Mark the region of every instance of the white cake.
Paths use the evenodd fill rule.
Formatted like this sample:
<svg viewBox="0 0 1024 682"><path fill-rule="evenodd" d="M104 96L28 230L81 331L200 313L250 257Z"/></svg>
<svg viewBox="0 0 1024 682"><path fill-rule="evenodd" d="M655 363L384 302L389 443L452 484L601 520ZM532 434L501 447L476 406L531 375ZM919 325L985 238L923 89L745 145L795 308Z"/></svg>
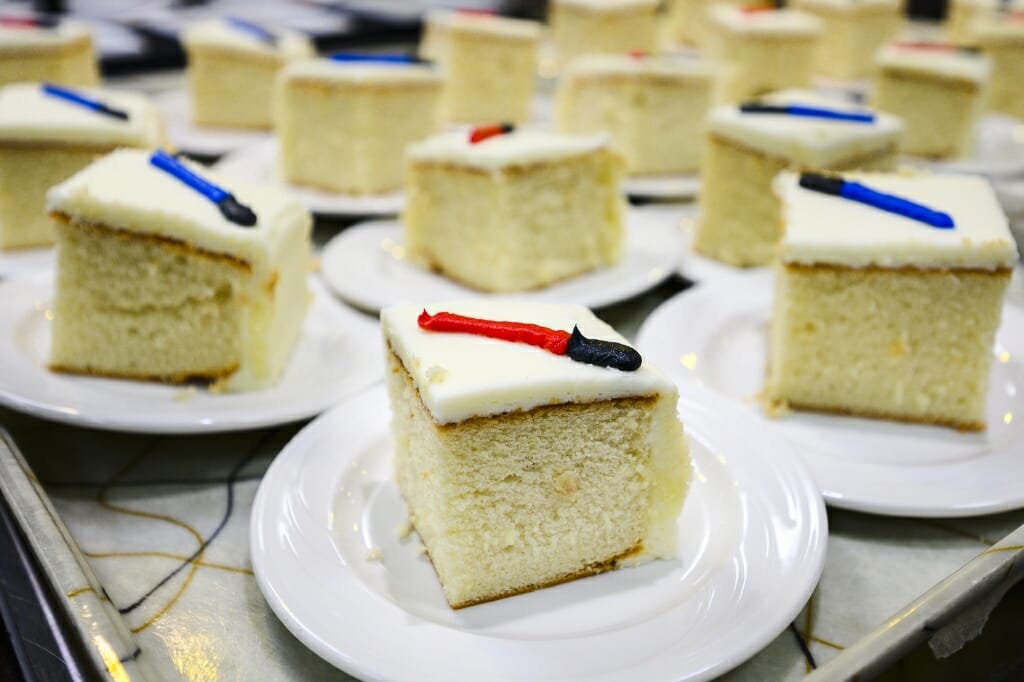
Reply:
<svg viewBox="0 0 1024 682"><path fill-rule="evenodd" d="M784 88L809 86L814 69L814 58L818 43L822 37L822 22L813 15L797 10L756 7L739 7L720 3L709 10L711 28L707 47L710 55L722 62L721 93L724 102L733 102Z"/></svg>
<svg viewBox="0 0 1024 682"><path fill-rule="evenodd" d="M422 305L386 308L380 315L390 368L387 379L392 408L395 474L414 525L426 547L451 607L458 608L657 558L673 558L677 550L677 519L691 478L686 444L676 412L677 388L644 361L635 372L591 365L533 346L469 334L428 331L418 325ZM577 326L587 338L626 343L614 330L581 306L487 301L468 301L427 306L430 314L448 312L490 320L528 323L567 333Z"/></svg>
<svg viewBox="0 0 1024 682"><path fill-rule="evenodd" d="M1024 119L1024 7L1014 12L994 13L980 17L973 25L975 41L991 62L991 77L988 92L987 105L989 109Z"/></svg>
<svg viewBox="0 0 1024 682"><path fill-rule="evenodd" d="M432 135L438 128L441 79L436 70L426 66L406 63L338 61L331 59L296 60L283 69L277 86L276 111L276 129L279 147L279 166L283 177L290 182L348 194L370 194L396 190L402 186L404 171L404 153L407 145Z"/></svg>
<svg viewBox="0 0 1024 682"><path fill-rule="evenodd" d="M779 113L748 113L733 105L713 108L707 123L707 140L702 173L701 208L694 244L700 253L736 266L764 265L771 262L781 230L778 200L770 190L772 180L780 171L788 169L812 170L891 169L895 164L898 145L905 128L898 118L840 100L801 90L777 92L758 101L770 105L803 105L823 108L830 111L870 115L874 120L870 122L832 120Z"/></svg>
<svg viewBox="0 0 1024 682"><path fill-rule="evenodd" d="M947 16L948 20L946 27L949 40L958 45L977 45L976 25L981 19L994 19L997 15L1024 11L1024 0L950 0Z"/></svg>
<svg viewBox="0 0 1024 682"><path fill-rule="evenodd" d="M941 228L862 203L801 187L795 175L783 174L775 185L784 205L785 236L781 244L771 333L767 396L772 402L799 408L953 426L964 431L985 429L985 406L994 339L1002 309L1002 298L1018 253L1006 219L988 181L978 176L869 174L843 175L872 189L915 202L951 218L952 228Z"/></svg>
<svg viewBox="0 0 1024 682"><path fill-rule="evenodd" d="M902 14L903 0L795 0L793 6L822 20L824 39L820 40L814 62L815 73L842 79L853 79L871 75L874 67L873 58L876 50L898 34L903 19Z"/></svg>
<svg viewBox="0 0 1024 682"><path fill-rule="evenodd" d="M975 124L983 108L990 71L990 61L984 55L941 43L896 43L885 46L876 56L877 72L874 84L873 102L876 107L901 117L907 125L907 131L900 150L908 154L939 158L965 156L971 151Z"/></svg>
<svg viewBox="0 0 1024 682"><path fill-rule="evenodd" d="M199 125L217 127L270 128L272 124L272 99L274 80L280 69L292 60L312 57L314 52L311 42L301 34L228 17L201 21L189 26L182 34L182 41L188 58L187 77L193 121Z"/></svg>
<svg viewBox="0 0 1024 682"><path fill-rule="evenodd" d="M73 21L53 20L55 24L41 23L27 18L0 20L0 86L17 82L38 82L43 81L72 86L94 86L100 80L90 32L84 25Z"/></svg>
<svg viewBox="0 0 1024 682"><path fill-rule="evenodd" d="M223 181L197 165L185 164L192 173L225 189L255 214L251 225L230 221L214 202L174 176L153 165L148 151L120 150L100 159L49 192L49 209L58 222L58 256L50 364L53 369L66 372L174 382L196 379L216 381L229 390L252 390L276 383L298 338L307 305L311 218L305 209L280 188Z"/></svg>
<svg viewBox="0 0 1024 682"><path fill-rule="evenodd" d="M87 165L97 157L118 147L153 148L163 142L162 119L156 107L144 96L127 92L96 89L74 89L68 93L102 103L125 114L127 119L105 114L45 92L41 84L22 83L0 87L0 248L17 248L52 244L54 227L45 210L46 191Z"/></svg>
<svg viewBox="0 0 1024 682"><path fill-rule="evenodd" d="M713 100L717 71L711 63L703 60L665 56L613 55L593 54L576 58L561 75L557 95L557 121L559 131L570 133L610 133L613 144L626 160L627 173L631 175L656 175L694 172L699 168L705 118Z"/></svg>
<svg viewBox="0 0 1024 682"><path fill-rule="evenodd" d="M657 16L658 0L551 0L549 7L549 20L559 62L563 65L569 64L575 57L590 53L625 53L635 50L651 52L657 47Z"/></svg>
<svg viewBox="0 0 1024 682"><path fill-rule="evenodd" d="M611 151L605 135L569 135L538 131L518 130L473 142L473 134L461 131L442 134L410 147L406 205L403 215L405 243L409 256L468 286L485 291L521 291L540 287L600 267L613 264L621 258L625 241L624 204L620 191L621 159Z"/></svg>

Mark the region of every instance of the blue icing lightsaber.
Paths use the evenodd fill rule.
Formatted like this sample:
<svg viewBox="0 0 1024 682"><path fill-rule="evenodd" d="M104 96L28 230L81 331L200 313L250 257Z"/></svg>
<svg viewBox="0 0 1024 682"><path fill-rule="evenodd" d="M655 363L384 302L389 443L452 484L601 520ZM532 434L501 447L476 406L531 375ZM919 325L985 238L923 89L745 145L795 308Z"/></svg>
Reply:
<svg viewBox="0 0 1024 682"><path fill-rule="evenodd" d="M226 16L224 21L235 28L247 33L258 40L265 43L272 45L276 44L277 38L274 34L258 24L233 16Z"/></svg>
<svg viewBox="0 0 1024 682"><path fill-rule="evenodd" d="M356 62L400 64L411 64L420 63L417 58L406 54L390 53L334 53L328 56L332 61L357 63Z"/></svg>
<svg viewBox="0 0 1024 682"><path fill-rule="evenodd" d="M215 203L225 218L231 222L248 227L255 225L257 221L257 217L251 209L238 201L232 194L194 173L179 161L169 154L161 150L155 150L150 157L150 164L166 172Z"/></svg>
<svg viewBox="0 0 1024 682"><path fill-rule="evenodd" d="M129 120L130 117L128 113L122 110L111 107L100 101L66 88L45 82L41 87L43 93L63 100L91 110L104 115L122 120Z"/></svg>
<svg viewBox="0 0 1024 682"><path fill-rule="evenodd" d="M876 119L875 114L864 112L853 112L830 109L822 107L799 105L774 105L755 102L739 104L740 111L744 113L767 114L777 114L861 123L873 123Z"/></svg>
<svg viewBox="0 0 1024 682"><path fill-rule="evenodd" d="M840 197L912 219L940 229L953 229L955 225L953 218L948 214L898 196L878 191L860 183L814 173L802 173L798 183L803 188Z"/></svg>

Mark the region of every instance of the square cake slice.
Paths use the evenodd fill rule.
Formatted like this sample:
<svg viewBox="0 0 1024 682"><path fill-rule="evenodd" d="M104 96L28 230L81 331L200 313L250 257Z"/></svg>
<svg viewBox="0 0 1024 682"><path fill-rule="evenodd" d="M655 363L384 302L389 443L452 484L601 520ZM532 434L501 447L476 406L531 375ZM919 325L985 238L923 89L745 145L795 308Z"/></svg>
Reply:
<svg viewBox="0 0 1024 682"><path fill-rule="evenodd" d="M584 363L595 339L625 344L623 337L580 306L482 301L469 301L429 307L397 306L383 310L381 320L389 368L387 382L392 408L395 474L414 526L426 546L450 606L459 608L654 559L675 557L677 549L677 521L692 475L685 438L677 413L677 390L627 346L621 346L613 363L626 369ZM544 337L546 348L466 332L464 316L473 319L539 325L529 332ZM576 327L586 339L566 340Z"/></svg>
<svg viewBox="0 0 1024 682"><path fill-rule="evenodd" d="M987 101L988 108L1024 120L1024 2L1018 10L1006 12L995 12L981 17L974 23L974 34L976 42L991 62L991 76Z"/></svg>
<svg viewBox="0 0 1024 682"><path fill-rule="evenodd" d="M90 32L83 24L56 18L0 17L0 86L20 82L50 82L64 85L85 87L98 85L99 73Z"/></svg>
<svg viewBox="0 0 1024 682"><path fill-rule="evenodd" d="M963 431L985 429L985 407L995 334L1000 322L1003 298L1018 251L991 185L979 176L869 174L811 179L784 174L776 185L785 206L785 232L777 271L766 398L773 403L802 409L952 426ZM913 202L915 217L878 208L871 190Z"/></svg>
<svg viewBox="0 0 1024 682"><path fill-rule="evenodd" d="M262 25L233 17L202 21L191 25L183 32L182 42L187 55L187 83L191 100L192 121L201 126L265 129L272 126L272 101L275 77L283 66L292 60L314 57L312 43L304 35L291 31L272 30Z"/></svg>
<svg viewBox="0 0 1024 682"><path fill-rule="evenodd" d="M991 65L986 55L943 43L894 42L882 47L876 58L877 71L874 84L873 105L879 109L897 115L905 121L907 129L901 143L901 151L907 154L936 158L963 157L972 150L975 124L983 108Z"/></svg>
<svg viewBox="0 0 1024 682"><path fill-rule="evenodd" d="M459 282L482 291L507 292L535 289L599 267L612 265L621 258L625 241L624 202L620 193L621 159L610 151L606 135L577 136L492 126L444 134L413 145L408 152L407 201L403 217L405 244L409 256Z"/></svg>
<svg viewBox="0 0 1024 682"><path fill-rule="evenodd" d="M397 190L402 186L405 164L404 154L406 147L435 133L438 127L441 78L433 68L409 63L381 61L381 57L339 54L330 59L298 60L284 68L278 82L276 127L279 143L279 163L283 177L290 182L347 194L371 194Z"/></svg>
<svg viewBox="0 0 1024 682"><path fill-rule="evenodd" d="M801 90L781 91L740 106L726 106L713 109L708 120L702 171L701 207L693 247L702 254L732 265L744 267L768 264L772 260L781 232L779 202L770 189L772 181L782 170L844 170L855 169L890 170L894 167L903 125L897 118L840 100Z"/></svg>
<svg viewBox="0 0 1024 682"><path fill-rule="evenodd" d="M276 187L223 183L205 170L159 152L120 149L100 159L49 192L49 208L57 223L57 272L49 366L56 371L177 383L193 379L218 382L229 391L257 389L276 383L298 337L307 308L311 217L298 202Z"/></svg>
<svg viewBox="0 0 1024 682"><path fill-rule="evenodd" d="M142 95L98 89L72 89L48 84L20 83L0 88L0 250L51 245L54 240L54 225L46 210L46 193L49 188L66 179L98 157L118 147L155 148L163 142L162 119L155 105Z"/></svg>
<svg viewBox="0 0 1024 682"><path fill-rule="evenodd" d="M654 51L657 46L657 24L658 0L552 0L549 6L549 21L560 65L568 65L577 56L593 53L627 53L633 50Z"/></svg>
<svg viewBox="0 0 1024 682"><path fill-rule="evenodd" d="M561 75L557 95L557 118L559 131L580 134L608 132L611 136L613 146L625 157L627 173L631 175L657 175L695 172L699 167L705 117L713 102L716 68L705 60L664 56L595 54L576 58Z"/></svg>
<svg viewBox="0 0 1024 682"><path fill-rule="evenodd" d="M902 0L795 0L794 7L820 18L823 26L823 39L819 41L814 63L815 73L842 79L851 79L870 76L874 68L874 55L879 48L898 34L902 20Z"/></svg>

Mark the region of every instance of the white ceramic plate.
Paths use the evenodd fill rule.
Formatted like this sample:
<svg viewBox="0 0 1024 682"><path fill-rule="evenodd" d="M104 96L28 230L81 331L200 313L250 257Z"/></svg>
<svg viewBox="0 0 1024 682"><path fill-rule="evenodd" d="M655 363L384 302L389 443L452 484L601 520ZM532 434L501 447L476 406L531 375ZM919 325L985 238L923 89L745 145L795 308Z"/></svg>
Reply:
<svg viewBox="0 0 1024 682"><path fill-rule="evenodd" d="M315 279L311 280L314 296L301 337L278 385L262 391L214 394L204 390L144 382L78 376L49 372L46 367L50 341L49 304L53 294L53 271L0 283L0 405L50 420L110 430L153 433L204 433L247 429L284 423L314 416L381 378L383 370L377 324L336 302Z"/></svg>
<svg viewBox="0 0 1024 682"><path fill-rule="evenodd" d="M981 119L975 130L975 148L968 157L961 159L935 161L911 157L903 157L906 163L938 172L982 174L998 178L1024 174L1024 121L1003 115L988 115Z"/></svg>
<svg viewBox="0 0 1024 682"><path fill-rule="evenodd" d="M363 309L376 310L398 303L421 303L470 297L493 296L468 288L409 262L405 257L401 225L395 221L376 221L353 226L341 232L326 245L322 254L320 271L330 288L342 298ZM548 302L575 303L594 308L624 300L656 286L674 272L681 245L677 226L663 217L637 208L628 212L627 245L623 260L618 265L593 271L537 290L507 295L502 297Z"/></svg>
<svg viewBox="0 0 1024 682"><path fill-rule="evenodd" d="M1024 311L1011 303L1004 308L1003 323L997 337L987 411L988 430L983 433L960 433L949 428L801 412L771 420L774 430L785 435L808 464L829 505L870 513L922 517L970 516L1000 512L1024 506L1024 366ZM637 344L643 354L682 384L706 386L747 405L751 411L762 412L756 396L762 390L767 356L767 331L771 316L771 289L753 289L734 282L721 282L682 293L656 309L640 329Z"/></svg>
<svg viewBox="0 0 1024 682"><path fill-rule="evenodd" d="M212 128L196 126L191 119L189 94L183 88L159 94L155 100L164 117L168 139L177 150L193 155L209 157L218 157L242 147L263 142L271 138L270 131L227 128Z"/></svg>
<svg viewBox="0 0 1024 682"><path fill-rule="evenodd" d="M24 249L5 251L0 250L0 280L32 274L53 268L55 260L55 249L51 247Z"/></svg>
<svg viewBox="0 0 1024 682"><path fill-rule="evenodd" d="M271 139L252 145L241 147L219 161L214 168L225 176L252 182L277 184L282 186L308 209L315 214L332 216L379 216L398 215L404 204L404 192L398 191L377 195L347 195L290 184L280 178L276 171L277 142Z"/></svg>
<svg viewBox="0 0 1024 682"><path fill-rule="evenodd" d="M771 269L767 267L741 268L732 266L707 257L697 252L693 247L698 211L698 206L694 204L682 204L684 205L644 207L652 211L657 211L673 220L680 228L682 235L682 248L678 271L684 278L697 283L706 283L729 279L741 278L745 281L755 282L761 286L771 286Z"/></svg>
<svg viewBox="0 0 1024 682"><path fill-rule="evenodd" d="M622 189L628 196L638 198L669 199L694 199L700 192L700 178L698 174L680 174L674 175L624 178L622 185Z"/></svg>
<svg viewBox="0 0 1024 682"><path fill-rule="evenodd" d="M260 484L252 512L250 545L257 582L274 611L293 634L324 659L363 680L611 681L678 681L710 678L744 661L778 635L802 608L821 575L827 530L823 504L814 484L787 444L751 415L708 392L688 390L679 403L697 472L680 521L680 559L620 570L457 611L448 608L429 560L415 551L416 542L401 542L396 531L406 517L405 505L391 477L388 403L383 385L347 401L307 426L278 456ZM371 547L381 550L380 561L366 560Z"/></svg>

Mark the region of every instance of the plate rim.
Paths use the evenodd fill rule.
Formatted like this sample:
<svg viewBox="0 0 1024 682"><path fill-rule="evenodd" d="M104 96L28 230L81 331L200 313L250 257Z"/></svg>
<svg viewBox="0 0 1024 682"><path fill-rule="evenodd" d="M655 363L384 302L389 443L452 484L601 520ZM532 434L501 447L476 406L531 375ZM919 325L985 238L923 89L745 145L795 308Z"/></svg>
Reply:
<svg viewBox="0 0 1024 682"><path fill-rule="evenodd" d="M828 489L826 485L819 485L820 492L829 507L879 516L913 518L962 518L982 516L1024 509L1024 490L1016 500L1006 499L997 503L930 506L853 498L841 491ZM719 307L738 297L749 300L753 297L767 296L769 307L773 293L764 289L751 289L749 281L729 279L700 287L695 286L676 294L657 306L642 323L636 337L636 345L640 350L650 352L656 343L653 339L659 336L658 329L681 315L679 309L692 304L687 302L699 297L713 299ZM751 406L679 371L673 365L666 373L680 387L700 386L753 413L789 442L791 446L805 462L813 474L818 470L814 463L816 455L807 452L782 431L776 422ZM1024 308L1004 298L1004 314L1008 310L1024 319ZM909 429L920 425L908 424ZM884 422L898 426L896 422Z"/></svg>
<svg viewBox="0 0 1024 682"><path fill-rule="evenodd" d="M360 380L350 390L328 403L322 404L316 409L311 405L301 409L284 409L274 414L238 415L227 418L199 418L163 423L158 419L120 418L116 416L95 415L91 412L83 413L77 409L69 411L32 397L26 397L0 383L0 404L8 409L47 421L113 432L162 435L196 435L235 432L277 426L300 421L319 415L341 401L381 381L382 377L376 377L367 381ZM27 276L0 281L0 294L7 294L9 289L22 290L26 296L42 287L49 287L46 291L52 296L53 267ZM307 279L314 300L333 309L334 313L344 315L359 324L359 311L349 310L335 299L312 274ZM5 314L15 323L25 311L22 305ZM187 386L168 385L167 390L187 391ZM356 332L353 337L363 337L370 333L368 329ZM49 277L50 282L35 281ZM135 381L129 380L109 379L115 381ZM44 368L38 368L42 372L49 372ZM15 330L12 323L10 334Z"/></svg>
<svg viewBox="0 0 1024 682"><path fill-rule="evenodd" d="M348 251L346 244L365 237L372 231L397 230L400 238L402 225L400 220L383 218L357 222L333 236L321 249L319 274L328 289L336 296L359 309L377 312L400 301L387 301L353 292L351 287L339 285L328 273L332 269L330 264L337 259L342 251ZM648 277L642 288L635 287L627 292L575 300L559 299L563 303L575 303L594 309L598 309L629 300L655 288L677 273L678 251L681 247L682 236L674 223L650 228L664 231L661 237L674 241L657 278ZM441 300L463 297L529 300L539 292L545 292L558 287L559 283L537 290L496 294L473 290L446 279L446 284L464 289L441 295ZM645 230L650 226L629 226L630 216L635 220L651 219L641 209L631 208L626 211L627 230ZM564 281L571 282L595 272L591 271ZM440 278L444 277L433 273L422 273ZM624 258L628 257L628 248Z"/></svg>
<svg viewBox="0 0 1024 682"><path fill-rule="evenodd" d="M262 479L253 502L249 530L251 559L258 586L272 611L293 635L325 661L361 679L386 681L391 679L346 652L338 652L305 626L296 612L284 603L284 599L264 570L261 562L272 560L263 555L263 538L272 533L268 510L273 502L271 486L276 485L278 476L287 482L294 477L285 476L292 459L303 454L307 440L314 445L332 428L333 422L360 401L372 401L376 392L387 406L384 384L378 384L348 398L303 427L282 449ZM732 655L688 673L689 679L702 680L723 674L749 660L781 635L803 609L820 582L825 567L829 528L825 505L810 471L786 439L774 434L768 435L780 445L780 454L785 462L784 472L770 480L789 493L800 494L808 515L800 517L804 522L803 544L797 556L814 559L812 564L800 564L808 569L806 580L790 597L790 606L757 632L744 646L736 648ZM704 401L715 402L742 418L754 420L726 399L706 390L696 389L700 397L694 404ZM358 452L339 459L339 468ZM596 678L588 676L573 678L582 681Z"/></svg>

